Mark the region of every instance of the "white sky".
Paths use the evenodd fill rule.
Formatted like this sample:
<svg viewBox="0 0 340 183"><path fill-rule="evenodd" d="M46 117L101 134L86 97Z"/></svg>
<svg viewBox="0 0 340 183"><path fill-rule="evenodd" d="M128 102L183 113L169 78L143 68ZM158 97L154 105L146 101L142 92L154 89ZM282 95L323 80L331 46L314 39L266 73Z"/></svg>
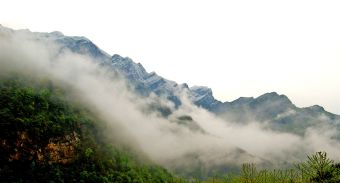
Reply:
<svg viewBox="0 0 340 183"><path fill-rule="evenodd" d="M181 83L186 82L189 86L198 85L203 85L211 87L216 98L223 101L230 101L242 96L252 96L256 97L264 93L273 91L287 95L298 107L303 107L318 104L323 106L331 112L340 113L340 1L289 0L281 1L270 0L266 1L242 0L234 1L218 0L173 0L169 1L155 0L126 0L116 1L112 0L80 1L60 0L56 1L40 0L23 1L17 0L3 0L0 4L0 24L16 29L27 28L33 31L48 32L57 30L62 32L66 35L86 36L110 55L115 53L132 58L136 62L142 63L148 72L155 71L160 75L168 79Z"/></svg>

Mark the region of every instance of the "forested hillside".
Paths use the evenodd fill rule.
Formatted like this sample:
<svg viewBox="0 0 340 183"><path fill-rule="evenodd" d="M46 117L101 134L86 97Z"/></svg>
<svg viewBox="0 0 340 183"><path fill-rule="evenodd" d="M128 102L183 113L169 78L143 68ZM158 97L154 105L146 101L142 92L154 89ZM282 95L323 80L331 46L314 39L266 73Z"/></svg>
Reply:
<svg viewBox="0 0 340 183"><path fill-rule="evenodd" d="M286 170L260 170L253 164L244 164L239 174L216 175L205 180L198 180L193 177L186 179L176 177L163 168L147 161L143 161L132 151L127 147L110 143L102 132L106 126L92 114L90 110L82 107L66 95L64 88L46 79L32 79L13 74L12 76L0 77L0 116L1 120L0 147L0 182L118 182L221 182L263 183L282 182L326 182L335 183L340 181L340 166L328 158L326 153L317 153L308 157L307 161Z"/></svg>
<svg viewBox="0 0 340 183"><path fill-rule="evenodd" d="M0 182L121 182L173 182L181 180L172 175L164 169L150 163L142 163L131 153L124 147L119 147L107 142L104 135L101 133L101 129L105 128L104 124L94 117L88 109L83 108L79 105L69 102L62 87L58 86L46 79L34 80L17 75L1 77L0 84L0 171Z"/></svg>

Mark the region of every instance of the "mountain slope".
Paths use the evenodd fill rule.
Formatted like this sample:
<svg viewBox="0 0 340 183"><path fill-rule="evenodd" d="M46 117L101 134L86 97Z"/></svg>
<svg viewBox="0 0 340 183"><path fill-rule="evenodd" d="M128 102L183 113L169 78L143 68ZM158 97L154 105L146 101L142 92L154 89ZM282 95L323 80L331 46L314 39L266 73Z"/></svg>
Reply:
<svg viewBox="0 0 340 183"><path fill-rule="evenodd" d="M33 33L26 30L16 31L1 27L0 36L1 40L0 45L6 51L0 52L1 62L4 67L0 67L0 77L13 72L38 78L31 88L23 93L12 90L6 94L9 98L3 97L2 120L11 121L10 125L2 123L11 136L4 137L4 149L12 149L13 151L4 151L4 162L27 160L24 170L30 170L34 159L34 167L51 163L63 168L56 171L67 171L60 164L69 164L81 157L84 162L94 152L105 151L103 158L111 161L117 154L107 149L104 134L110 134L111 143L119 142L137 151L138 157L144 154L153 161L181 175L204 178L217 172L221 174L237 169L244 162L255 162L267 167L291 163L302 158L305 153L314 152L320 148L338 155L340 144L334 137L334 131L338 125L338 116L328 113L321 106L299 109L287 97L273 92L265 94L257 98L248 98L242 97L232 102L220 102L213 97L211 89L197 86L189 88L186 84L179 85L163 78L154 73L148 73L141 64L135 63L129 58L117 55L109 56L86 38L65 36L58 32L48 33ZM77 174L86 178L95 177L101 172L98 177L110 175L116 181L116 167L109 167L94 163L95 170L81 162L76 162L85 167L85 172L76 170ZM135 166L126 169L126 158L122 158L124 171L136 168ZM81 142L86 142L83 149L74 148ZM58 83L64 87L55 91L53 85ZM34 89L40 81L43 85L38 91ZM124 182L136 173L123 177ZM40 77L53 80L51 84L46 81ZM322 130L327 124L332 130ZM308 127L313 127L314 133L309 133ZM17 93L23 94L23 98L16 98ZM58 97L69 96L64 100L58 100ZM101 119L106 126L100 127ZM76 106L63 105L69 102ZM34 133L25 131L34 129ZM40 89L47 91L47 96ZM103 160L96 156L95 160ZM35 133L39 140L35 140ZM9 173L4 166L5 173ZM9 128L12 124L14 129ZM87 123L91 124L86 128Z"/></svg>
<svg viewBox="0 0 340 183"><path fill-rule="evenodd" d="M64 36L61 32L43 33L33 33L27 30L21 30L15 31L6 27L0 26L0 32L4 34L18 33L25 34L33 34L35 38L44 41L51 41L60 45L60 52L67 50L92 57L96 60L104 67L122 74L127 80L129 85L138 93L144 96L154 93L159 96L168 99L174 103L177 108L182 103L181 98L184 94L196 105L214 113L228 121L247 123L254 120L269 123L270 128L281 131L288 131L293 130L294 133L303 134L305 128L321 123L325 123L333 125L339 126L340 122L340 116L327 112L321 107L314 106L305 108L297 108L285 95L279 95L274 92L265 94L255 99L243 97L231 102L222 102L215 99L211 89L203 86L195 86L189 88L187 84L178 84L174 81L168 80L158 75L154 72L148 73L140 63L136 63L131 59L127 57L122 57L117 54L110 56L88 39L84 37L70 36Z"/></svg>
<svg viewBox="0 0 340 183"><path fill-rule="evenodd" d="M227 120L240 123L246 123L254 121L265 122L271 129L303 135L308 127L327 125L340 129L340 116L325 111L323 107L316 105L310 107L300 108L296 107L285 95L280 95L274 92L270 92L262 95L256 98L247 98L243 97L231 102L225 102L213 109L216 114Z"/></svg>
<svg viewBox="0 0 340 183"><path fill-rule="evenodd" d="M44 78L41 80L31 80L26 77L16 75L5 78L0 78L0 174L0 178L1 182L96 182L170 182L182 182L184 181L172 175L164 169L151 163L142 163L133 152L110 143L102 132L107 128L101 121L95 118L88 110L70 102L71 100L66 97L64 88L56 85Z"/></svg>

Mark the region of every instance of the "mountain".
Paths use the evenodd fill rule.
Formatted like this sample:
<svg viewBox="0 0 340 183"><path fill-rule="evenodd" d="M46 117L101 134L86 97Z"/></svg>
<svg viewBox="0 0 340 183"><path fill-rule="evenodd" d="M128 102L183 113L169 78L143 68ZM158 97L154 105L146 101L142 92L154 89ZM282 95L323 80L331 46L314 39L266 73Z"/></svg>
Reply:
<svg viewBox="0 0 340 183"><path fill-rule="evenodd" d="M0 25L0 32L4 34L9 34L13 33L34 35L35 39L43 41L51 41L60 45L60 52L66 50L70 50L76 53L87 55L95 59L103 66L119 73L127 79L129 86L142 96L147 96L152 93L172 101L176 107L180 106L182 102L180 97L184 94L196 105L214 113L219 116L228 121L246 123L255 120L261 122L269 123L269 128L281 131L294 132L302 135L307 127L314 126L323 123L331 124L340 127L340 116L326 111L320 106L314 106L303 108L298 108L291 102L287 96L278 94L274 92L264 94L256 98L250 97L242 97L230 102L223 102L219 101L213 97L213 93L210 88L202 86L196 86L190 87L186 84L179 84L173 81L164 78L158 75L154 72L147 72L141 63L135 63L130 57L123 57L117 54L111 56L101 49L95 44L85 37L71 36L66 36L59 32L43 33L33 33L28 30L13 30Z"/></svg>
<svg viewBox="0 0 340 183"><path fill-rule="evenodd" d="M296 109L295 105L284 95L279 95L275 92L270 92L272 93L267 93L262 95L257 98L249 97L241 97L231 102L225 102L213 109L215 113L224 116L232 121L245 121L254 120L263 121L275 118L278 114L282 114L288 110Z"/></svg>
<svg viewBox="0 0 340 183"><path fill-rule="evenodd" d="M303 108L298 108L284 95L280 95L275 92L271 92L262 95L256 98L250 97L241 97L235 101L222 103L212 110L213 112L225 119L231 121L241 123L256 121L267 123L270 128L275 130L299 134L299 135L303 135L308 127L316 126L324 124L334 126L340 129L340 116L325 111L323 107L316 105Z"/></svg>
<svg viewBox="0 0 340 183"><path fill-rule="evenodd" d="M218 174L222 175L227 172L239 172L240 165L245 162L253 162L264 167L289 166L291 162L301 160L305 153L314 152L320 148L338 155L339 143L339 116L325 111L323 107L317 105L304 108L297 108L288 97L274 92L264 94L256 98L250 97L243 97L231 102L222 102L215 99L210 88L199 86L190 87L186 84L180 84L162 77L153 72L149 72L139 63L135 63L132 59L115 54L110 56L85 37L66 36L59 32L43 33L33 33L28 30L16 30L0 27L0 46L4 51L0 52L1 59L0 76L0 157L0 180L19 182L62 182L63 178L72 182L158 182L169 182L176 178L160 167L155 166L152 161L179 175L204 178ZM124 86L113 77L123 78L128 86L128 92ZM139 158L146 160L147 164L140 164ZM313 127L316 132L310 132L309 127ZM5 79L9 75L20 76ZM20 176L16 176L16 172L23 172ZM188 105L188 101L196 105Z"/></svg>
<svg viewBox="0 0 340 183"><path fill-rule="evenodd" d="M166 170L150 162L141 161L141 154L136 154L131 150L110 142L104 132L107 127L97 118L87 110L80 106L73 103L67 98L65 88L58 86L47 80L41 81L19 76L0 77L0 125L1 129L0 138L0 178L1 182L16 182L29 183L52 182L86 182L88 183L95 182L101 183L110 182L184 182L185 181L171 174Z"/></svg>

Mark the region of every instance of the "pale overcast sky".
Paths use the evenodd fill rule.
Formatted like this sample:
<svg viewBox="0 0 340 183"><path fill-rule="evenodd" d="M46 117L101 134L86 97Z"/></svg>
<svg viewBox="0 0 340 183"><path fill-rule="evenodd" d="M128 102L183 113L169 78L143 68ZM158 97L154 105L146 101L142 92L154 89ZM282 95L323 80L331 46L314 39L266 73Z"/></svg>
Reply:
<svg viewBox="0 0 340 183"><path fill-rule="evenodd" d="M211 87L216 98L223 101L230 101L242 96L252 96L256 97L264 93L273 91L287 95L298 107L303 107L318 104L323 106L331 112L340 113L340 1L289 0L281 1L269 0L265 1L245 0L234 1L218 0L171 0L167 1L157 0L124 0L118 1L112 0L80 1L60 0L56 1L40 0L25 1L13 0L3 0L0 7L0 24L16 29L28 28L33 31L48 32L57 30L62 32L66 35L86 36L110 55L115 53L132 58L136 62L142 63L148 72L153 71L166 78L180 83L187 82L189 86L198 85L203 85Z"/></svg>

